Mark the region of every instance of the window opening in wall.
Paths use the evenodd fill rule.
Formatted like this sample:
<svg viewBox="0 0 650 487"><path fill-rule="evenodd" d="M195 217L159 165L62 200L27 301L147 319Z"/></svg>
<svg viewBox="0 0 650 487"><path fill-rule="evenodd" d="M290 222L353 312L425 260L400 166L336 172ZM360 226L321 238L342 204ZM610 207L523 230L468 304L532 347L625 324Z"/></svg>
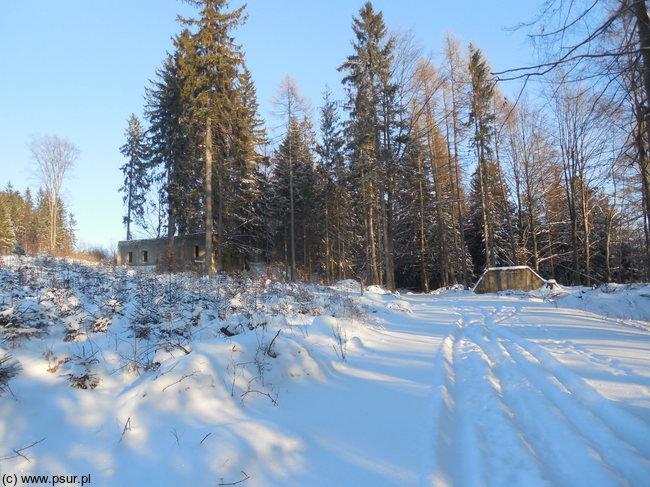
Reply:
<svg viewBox="0 0 650 487"><path fill-rule="evenodd" d="M143 262L148 262L148 251L144 250L146 251L143 251Z"/></svg>
<svg viewBox="0 0 650 487"><path fill-rule="evenodd" d="M194 247L194 258L198 258L199 256L199 247L198 245Z"/></svg>
<svg viewBox="0 0 650 487"><path fill-rule="evenodd" d="M133 252L128 252L127 258L127 262L130 263L134 262L133 261Z"/></svg>

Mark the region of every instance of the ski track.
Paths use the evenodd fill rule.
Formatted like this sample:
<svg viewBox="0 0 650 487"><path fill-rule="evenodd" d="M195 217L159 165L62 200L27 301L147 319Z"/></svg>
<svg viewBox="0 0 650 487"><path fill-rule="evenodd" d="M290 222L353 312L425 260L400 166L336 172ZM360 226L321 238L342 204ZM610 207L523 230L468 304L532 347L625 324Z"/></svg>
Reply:
<svg viewBox="0 0 650 487"><path fill-rule="evenodd" d="M594 352L570 340L552 340L554 348L564 349L566 353L574 353L586 357L588 361L595 363L608 368L612 370L614 375L618 375L626 377L632 377L640 383L650 389L650 377L643 376L637 373L631 368L622 364L619 359L614 359L605 355Z"/></svg>
<svg viewBox="0 0 650 487"><path fill-rule="evenodd" d="M421 485L472 487L476 486L641 486L650 485L650 425L603 396L542 346L511 331L505 322L523 313L519 306L470 306L455 309L458 316L457 328L445 338L434 362L433 396L441 398L432 406L433 436L427 476L422 478ZM566 339L550 346L582 354L598 368L606 367L639 379L645 385L648 381L613 359L592 352Z"/></svg>

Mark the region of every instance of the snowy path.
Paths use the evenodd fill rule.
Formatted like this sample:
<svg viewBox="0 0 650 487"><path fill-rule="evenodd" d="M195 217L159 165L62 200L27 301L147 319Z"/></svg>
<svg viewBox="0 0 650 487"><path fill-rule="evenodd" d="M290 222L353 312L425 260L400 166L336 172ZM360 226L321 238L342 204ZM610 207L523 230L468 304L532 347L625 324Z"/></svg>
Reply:
<svg viewBox="0 0 650 487"><path fill-rule="evenodd" d="M432 476L432 485L568 485L573 486L646 485L650 479L650 427L647 423L603 396L574 371L552 355L565 342L553 343L549 350L532 340L519 337L508 325L515 317L520 322L527 320L526 310L502 306L493 310L481 309L481 313L460 310L463 316L458 328L445 341L443 348L445 375L441 392L442 410L438 420L435 472ZM540 326L542 333L549 331ZM644 333L640 338L648 340Z"/></svg>
<svg viewBox="0 0 650 487"><path fill-rule="evenodd" d="M12 395L0 398L0 474L47 473L93 474L91 487L205 485L349 487L375 487L646 486L650 485L650 323L611 319L577 309L566 309L525 296L479 296L464 292L449 292L437 295L350 294L370 309L367 320L297 312L229 339L213 333L194 339L191 353L166 356L159 370L136 375L103 373L100 387L94 391L69 388L65 374L45 371L50 362L42 353L55 345L54 337L12 351L24 369L11 383ZM100 348L104 361L117 356L110 337L97 332L92 343L70 344L79 355L92 345ZM29 450L29 462L21 457L1 461L2 455L41 438L45 440ZM281 328L271 357L268 343ZM341 343L334 340L335 329L341 329Z"/></svg>
<svg viewBox="0 0 650 487"><path fill-rule="evenodd" d="M433 297L411 296L400 299L400 308L412 310L401 317L387 309L385 328L364 339L365 353L352 355L347 366L338 367L338 386L350 380L350 386L340 391L347 399L345 428L326 427L328 439L319 441L321 450L338 451L337 467L323 463L323 470L309 480L321 485L389 485L439 485L469 486L550 485L583 486L650 485L650 334L644 330L575 310L557 310L550 305L504 298L474 296L450 302ZM327 475L334 470L340 475L335 479ZM342 416L334 409L334 419Z"/></svg>

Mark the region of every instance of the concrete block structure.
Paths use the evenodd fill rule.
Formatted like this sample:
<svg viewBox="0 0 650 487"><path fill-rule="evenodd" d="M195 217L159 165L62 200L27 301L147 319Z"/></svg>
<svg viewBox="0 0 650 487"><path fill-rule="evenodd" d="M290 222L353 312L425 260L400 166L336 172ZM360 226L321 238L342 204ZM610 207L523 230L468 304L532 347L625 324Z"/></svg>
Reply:
<svg viewBox="0 0 650 487"><path fill-rule="evenodd" d="M537 274L534 270L527 266L513 266L511 267L504 267L488 268L483 274L474 287L472 291L479 294L486 293L492 293L510 289L514 290L529 291L540 288L546 281Z"/></svg>
<svg viewBox="0 0 650 487"><path fill-rule="evenodd" d="M155 266L162 263L168 252L168 237L155 239L143 239L123 241L118 242L117 265L140 266ZM205 232L174 236L172 244L172 259L175 266L186 269L193 268L199 270L204 261L205 255ZM259 254L239 252L226 248L223 252L223 271L232 272L250 270L252 262L258 261L258 266L266 266ZM213 235L213 255L215 266L217 262L217 237Z"/></svg>
<svg viewBox="0 0 650 487"><path fill-rule="evenodd" d="M160 263L167 250L168 240L166 237L155 239L143 239L123 241L118 242L117 265L142 266L154 266ZM205 233L194 233L192 234L175 236L173 242L173 248L174 258L180 263L202 262L205 254Z"/></svg>

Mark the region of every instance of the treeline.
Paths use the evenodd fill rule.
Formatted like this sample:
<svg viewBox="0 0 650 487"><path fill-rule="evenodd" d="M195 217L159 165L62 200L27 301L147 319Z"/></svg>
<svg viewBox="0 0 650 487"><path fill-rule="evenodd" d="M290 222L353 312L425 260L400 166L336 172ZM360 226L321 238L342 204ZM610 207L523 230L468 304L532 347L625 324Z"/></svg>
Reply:
<svg viewBox="0 0 650 487"><path fill-rule="evenodd" d="M158 236L205 231L216 236L214 253L211 239L206 239L206 273L224 269L228 256L239 254L281 265L291 279L334 280L355 277L392 288L405 286L424 290L459 283L470 284L487 266L530 265L544 275L568 284L649 279L648 216L640 157L649 145L636 109L646 96L633 82L643 76L639 68L627 67L630 90L622 103L589 83L555 77L540 93L520 95L515 103L499 92L485 55L475 46L464 47L450 35L445 39L443 59L437 64L422 55L409 35L390 35L381 14L368 1L352 20L353 48L339 68L347 99L335 101L327 90L314 122L294 80L284 79L276 96L276 107L283 129L277 147L269 141L258 113L254 83L231 31L245 19L243 9L225 13L225 0L195 0L199 13L196 19L182 19L183 31L175 37L175 47L147 89L146 128L132 115L123 145L127 238L132 238L132 223Z"/></svg>
<svg viewBox="0 0 650 487"><path fill-rule="evenodd" d="M4 190L0 190L0 254L16 253L21 254L36 254L47 251L57 255L68 255L72 253L75 246L75 230L76 222L73 215L69 213L60 201L57 207L57 228L55 248L51 249L50 209L48 205L48 199L45 191L40 188L34 198L30 189L26 189L23 194L13 188L10 182Z"/></svg>

